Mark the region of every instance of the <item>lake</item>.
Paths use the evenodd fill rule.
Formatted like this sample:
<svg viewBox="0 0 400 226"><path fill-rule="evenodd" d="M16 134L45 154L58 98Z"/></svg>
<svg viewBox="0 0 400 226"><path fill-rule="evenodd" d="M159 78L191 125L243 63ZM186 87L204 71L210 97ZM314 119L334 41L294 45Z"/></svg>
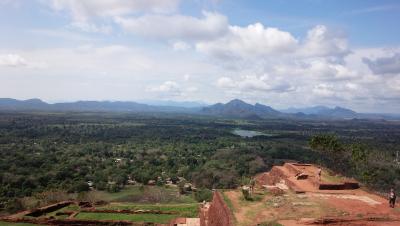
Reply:
<svg viewBox="0 0 400 226"><path fill-rule="evenodd" d="M268 136L268 134L265 134L261 132L249 130L236 129L232 131L233 134L238 135L242 137L250 137L250 138L255 136L266 135Z"/></svg>

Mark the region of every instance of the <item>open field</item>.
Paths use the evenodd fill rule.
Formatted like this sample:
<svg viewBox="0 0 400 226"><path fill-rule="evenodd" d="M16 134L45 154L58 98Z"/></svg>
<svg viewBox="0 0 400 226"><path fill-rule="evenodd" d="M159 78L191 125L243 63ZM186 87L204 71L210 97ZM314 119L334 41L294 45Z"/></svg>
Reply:
<svg viewBox="0 0 400 226"><path fill-rule="evenodd" d="M78 219L93 220L126 220L134 222L143 222L164 223L169 223L169 222L177 217L177 215L155 214L136 214L130 215L126 214L108 213L80 213L74 218Z"/></svg>
<svg viewBox="0 0 400 226"><path fill-rule="evenodd" d="M88 196L92 196L96 199L103 200L109 202L123 202L146 203L191 203L196 202L191 195L180 195L176 187L152 186L129 185L124 187L124 189L118 192L112 193L104 191L90 191Z"/></svg>
<svg viewBox="0 0 400 226"><path fill-rule="evenodd" d="M43 225L34 224L24 223L16 223L4 222L0 221L0 226L45 226Z"/></svg>
<svg viewBox="0 0 400 226"><path fill-rule="evenodd" d="M132 185L126 187L118 193L110 193L99 191L90 191L86 196L91 198L93 202L103 201L102 205L96 206L96 205L88 207L80 206L79 202L75 202L63 207L50 211L46 211L35 217L27 215L23 212L9 217L13 218L39 220L54 219L63 220L68 218L70 220L93 220L100 221L104 220L140 222L167 224L172 220L179 217L185 217L194 218L198 217L199 204L192 198L192 194L184 195L179 194L177 187L147 186ZM156 199L148 198L155 196L166 196L167 199L156 200L165 202L151 202ZM1 225L20 225L15 223L9 223L1 222ZM132 202L132 200L137 200L141 202Z"/></svg>
<svg viewBox="0 0 400 226"><path fill-rule="evenodd" d="M124 203L110 203L110 204L96 208L103 210L103 209L116 210L154 210L175 212L179 213L179 216L184 217L197 217L198 213L198 203L176 204L144 204Z"/></svg>

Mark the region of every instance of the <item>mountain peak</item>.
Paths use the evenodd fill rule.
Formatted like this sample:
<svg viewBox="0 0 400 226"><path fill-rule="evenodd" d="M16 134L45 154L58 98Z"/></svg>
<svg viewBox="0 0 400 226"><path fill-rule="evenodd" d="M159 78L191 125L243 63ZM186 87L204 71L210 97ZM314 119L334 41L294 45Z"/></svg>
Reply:
<svg viewBox="0 0 400 226"><path fill-rule="evenodd" d="M208 107L204 107L202 111L204 113L218 115L223 115L233 117L247 118L252 117L250 118L255 118L255 116L259 118L268 117L277 117L281 115L281 113L268 106L257 103L254 106L239 99L234 99L224 104L216 104Z"/></svg>
<svg viewBox="0 0 400 226"><path fill-rule="evenodd" d="M33 104L47 104L47 103L38 98L34 98L32 99L28 99L22 102Z"/></svg>
<svg viewBox="0 0 400 226"><path fill-rule="evenodd" d="M237 104L242 105L250 105L242 100L238 99L234 99L226 103L228 105L233 105L231 104L239 105Z"/></svg>

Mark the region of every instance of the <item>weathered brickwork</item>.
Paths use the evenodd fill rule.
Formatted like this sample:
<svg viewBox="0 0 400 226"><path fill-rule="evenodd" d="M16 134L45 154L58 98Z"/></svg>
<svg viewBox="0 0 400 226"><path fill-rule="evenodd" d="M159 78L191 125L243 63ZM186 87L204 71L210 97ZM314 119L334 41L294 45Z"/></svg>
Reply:
<svg viewBox="0 0 400 226"><path fill-rule="evenodd" d="M210 203L205 204L200 210L200 225L203 226L232 226L234 225L232 213L224 201L221 194L218 192L214 192L212 202Z"/></svg>

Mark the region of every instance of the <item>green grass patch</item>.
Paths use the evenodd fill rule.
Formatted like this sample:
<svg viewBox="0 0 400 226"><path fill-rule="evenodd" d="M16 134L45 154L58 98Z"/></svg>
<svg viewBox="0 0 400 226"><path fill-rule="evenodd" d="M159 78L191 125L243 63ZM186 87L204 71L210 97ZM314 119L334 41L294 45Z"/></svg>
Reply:
<svg viewBox="0 0 400 226"><path fill-rule="evenodd" d="M234 206L232 202L224 193L225 192L221 190L220 192L225 203L227 205L231 212L233 217L233 219L235 223L236 226L237 224L238 223L236 218L234 214L233 214L235 210Z"/></svg>
<svg viewBox="0 0 400 226"><path fill-rule="evenodd" d="M221 192L223 199L226 204L231 211L232 212L236 211L235 210L235 209L232 202L224 193L225 192Z"/></svg>
<svg viewBox="0 0 400 226"><path fill-rule="evenodd" d="M125 220L135 222L144 222L163 223L169 223L169 222L177 217L177 215L157 214L129 214L109 213L79 213L76 217L77 219L94 220Z"/></svg>
<svg viewBox="0 0 400 226"><path fill-rule="evenodd" d="M90 192L93 193L95 197L101 200L110 201L108 202L115 201L119 201L130 198L131 197L139 196L144 192L139 189L139 186L126 186L124 189L118 192L112 193L105 191L94 191Z"/></svg>
<svg viewBox="0 0 400 226"><path fill-rule="evenodd" d="M321 178L323 182L334 183L339 183L343 182L343 177L336 175L334 175L334 173L332 171L324 169L324 172L322 172L322 178Z"/></svg>
<svg viewBox="0 0 400 226"><path fill-rule="evenodd" d="M192 196L193 195L180 195L176 187L152 186L146 186L142 187L138 185L132 186L127 186L122 190L118 192L114 193L110 193L105 191L92 191L93 195L100 200L104 200L110 202L123 202L146 203L194 203L196 202Z"/></svg>
<svg viewBox="0 0 400 226"><path fill-rule="evenodd" d="M52 212L48 213L45 214L40 217L54 217L58 219L64 219L68 216L66 215L61 215L57 216L57 213L61 212L70 211L79 211L80 209L81 208L77 205L72 204Z"/></svg>
<svg viewBox="0 0 400 226"><path fill-rule="evenodd" d="M183 217L198 217L198 208L199 208L197 203L187 204L157 204L153 205L139 204L117 203L110 203L109 205L97 208L98 209L103 209L120 210L124 209L133 210L154 210L165 211L176 212L178 216Z"/></svg>
<svg viewBox="0 0 400 226"><path fill-rule="evenodd" d="M283 226L283 225L275 221L265 221L267 222L263 222L257 225L261 226Z"/></svg>
<svg viewBox="0 0 400 226"><path fill-rule="evenodd" d="M44 226L42 225L35 224L25 223L13 223L0 221L0 226Z"/></svg>
<svg viewBox="0 0 400 226"><path fill-rule="evenodd" d="M265 193L263 193L257 192L259 193L254 193L247 199L246 200L244 196L242 196L240 200L242 201L242 204L247 204L253 202L258 202L262 201L263 197L264 199Z"/></svg>

